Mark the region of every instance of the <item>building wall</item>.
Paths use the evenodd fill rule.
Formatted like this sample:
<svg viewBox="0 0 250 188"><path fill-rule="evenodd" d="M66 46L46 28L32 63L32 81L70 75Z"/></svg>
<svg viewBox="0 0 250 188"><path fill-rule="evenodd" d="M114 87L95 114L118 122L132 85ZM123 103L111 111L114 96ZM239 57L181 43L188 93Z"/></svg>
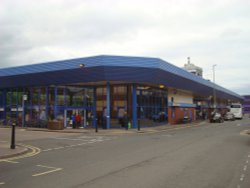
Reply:
<svg viewBox="0 0 250 188"><path fill-rule="evenodd" d="M168 120L170 124L174 124L183 123L183 120L184 116L188 116L190 119L190 121L195 121L196 119L196 110L195 105L193 102L193 95L191 92L175 89L171 88L167 91L169 91L168 100L169 100L168 117L169 117Z"/></svg>
<svg viewBox="0 0 250 188"><path fill-rule="evenodd" d="M168 112L169 116L169 120L168 118L170 124L176 124L183 123L183 120L184 116L188 116L189 117L191 122L196 120L196 112L195 108L176 107L169 107Z"/></svg>
<svg viewBox="0 0 250 188"><path fill-rule="evenodd" d="M185 91L171 88L169 90L168 100L172 102L177 103L184 103L193 104L193 94L190 92ZM172 96L174 100L172 101Z"/></svg>

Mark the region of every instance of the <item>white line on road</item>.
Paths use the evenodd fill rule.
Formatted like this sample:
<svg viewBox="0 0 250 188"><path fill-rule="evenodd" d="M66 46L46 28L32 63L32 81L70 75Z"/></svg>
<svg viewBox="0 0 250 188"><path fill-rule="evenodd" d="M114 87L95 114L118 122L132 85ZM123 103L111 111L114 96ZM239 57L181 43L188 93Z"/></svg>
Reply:
<svg viewBox="0 0 250 188"><path fill-rule="evenodd" d="M44 149L46 150L41 150L45 152L47 151L51 151L53 149Z"/></svg>
<svg viewBox="0 0 250 188"><path fill-rule="evenodd" d="M80 139L76 139L60 138L53 138L56 139L61 139L70 140L74 140L74 141L76 140L87 141L82 143L70 145L62 147L51 148L42 150L44 152L56 150L62 149L75 147L80 146L87 144L98 143L96 142L101 142L109 140L112 140L109 138L105 138L105 139L102 137L96 137L98 138L87 140Z"/></svg>
<svg viewBox="0 0 250 188"><path fill-rule="evenodd" d="M52 148L55 150L64 149L66 147L58 147L56 148Z"/></svg>
<svg viewBox="0 0 250 188"><path fill-rule="evenodd" d="M62 170L62 168L57 168L48 166L40 165L36 165L36 166L44 168L53 169L45 172L34 174L31 176L35 177L48 174L54 172Z"/></svg>
<svg viewBox="0 0 250 188"><path fill-rule="evenodd" d="M245 165L243 170L246 171L247 169L247 165Z"/></svg>
<svg viewBox="0 0 250 188"><path fill-rule="evenodd" d="M241 181L243 181L245 176L246 175L242 174L240 180Z"/></svg>
<svg viewBox="0 0 250 188"><path fill-rule="evenodd" d="M0 185L4 185L6 183L4 182L0 182Z"/></svg>
<svg viewBox="0 0 250 188"><path fill-rule="evenodd" d="M81 141L85 139L73 138L54 138L53 139L64 140L77 141Z"/></svg>

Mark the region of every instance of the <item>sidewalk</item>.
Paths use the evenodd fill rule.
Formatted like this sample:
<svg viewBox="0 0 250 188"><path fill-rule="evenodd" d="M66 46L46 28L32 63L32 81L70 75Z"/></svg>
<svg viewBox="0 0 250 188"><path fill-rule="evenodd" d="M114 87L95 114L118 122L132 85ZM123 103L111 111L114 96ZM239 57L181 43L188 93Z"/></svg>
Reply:
<svg viewBox="0 0 250 188"><path fill-rule="evenodd" d="M94 128L80 128L78 129L66 128L62 130L53 130L42 128L26 128L26 131L35 131L52 132L71 133L83 133L87 134L106 135L121 135L141 133L149 133L158 132L166 130L174 129L184 127L182 128L191 126L200 125L204 124L207 121L197 121L195 122L183 124L170 125L168 124L152 127L142 127L139 132L138 129L129 129L127 130L123 128L122 128L105 129L99 128L97 133Z"/></svg>
<svg viewBox="0 0 250 188"><path fill-rule="evenodd" d="M0 160L3 159L4 159L8 158L13 157L24 154L28 152L28 148L18 145L16 145L15 149L10 149L10 143L1 141L0 144Z"/></svg>

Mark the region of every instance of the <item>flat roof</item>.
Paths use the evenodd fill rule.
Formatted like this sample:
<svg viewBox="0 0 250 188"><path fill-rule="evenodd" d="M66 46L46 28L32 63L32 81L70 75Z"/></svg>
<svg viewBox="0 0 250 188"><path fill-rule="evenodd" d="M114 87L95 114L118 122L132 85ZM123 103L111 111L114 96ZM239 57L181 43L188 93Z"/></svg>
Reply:
<svg viewBox="0 0 250 188"><path fill-rule="evenodd" d="M0 88L19 87L38 86L55 84L65 84L81 82L85 83L89 82L106 81L128 81L138 83L143 83L162 84L168 87L187 90L201 94L212 95L212 89L215 88L217 96L222 98L225 97L231 99L243 99L243 97L234 92L220 86L193 74L185 70L159 58L143 57L120 56L106 55L98 55L100 56L95 56L56 61L22 66L4 68L0 69ZM79 67L84 63L84 68Z"/></svg>

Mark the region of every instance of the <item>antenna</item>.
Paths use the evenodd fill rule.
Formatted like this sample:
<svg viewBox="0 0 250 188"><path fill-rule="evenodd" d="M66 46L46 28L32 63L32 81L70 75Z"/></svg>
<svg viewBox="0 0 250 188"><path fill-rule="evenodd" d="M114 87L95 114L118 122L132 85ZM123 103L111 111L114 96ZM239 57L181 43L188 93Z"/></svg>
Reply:
<svg viewBox="0 0 250 188"><path fill-rule="evenodd" d="M188 64L190 64L190 57L187 57Z"/></svg>

